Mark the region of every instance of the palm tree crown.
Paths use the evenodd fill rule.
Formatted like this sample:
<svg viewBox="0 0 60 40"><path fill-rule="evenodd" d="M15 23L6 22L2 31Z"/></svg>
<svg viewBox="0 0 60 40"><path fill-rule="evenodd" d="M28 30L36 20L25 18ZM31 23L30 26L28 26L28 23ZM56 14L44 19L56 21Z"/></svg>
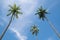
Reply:
<svg viewBox="0 0 60 40"><path fill-rule="evenodd" d="M40 7L35 15L37 15L38 14L40 19L44 20L45 16L46 13L47 15L46 9L43 9L41 5L41 9Z"/></svg>
<svg viewBox="0 0 60 40"><path fill-rule="evenodd" d="M12 15L16 17L17 18L18 18L18 14L22 14L23 13L19 12L20 8L18 5L17 7L15 3L13 6L9 5L10 9L8 11L11 13L7 14L7 16Z"/></svg>
<svg viewBox="0 0 60 40"><path fill-rule="evenodd" d="M39 31L39 30L35 25L33 26L32 26L31 30L29 31L31 31L34 36L35 33L36 37Z"/></svg>

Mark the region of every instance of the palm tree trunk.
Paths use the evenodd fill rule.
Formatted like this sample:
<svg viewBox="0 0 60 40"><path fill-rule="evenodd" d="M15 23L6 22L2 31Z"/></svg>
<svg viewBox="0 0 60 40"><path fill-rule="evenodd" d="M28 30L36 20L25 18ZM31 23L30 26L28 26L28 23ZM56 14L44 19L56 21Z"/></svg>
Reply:
<svg viewBox="0 0 60 40"><path fill-rule="evenodd" d="M50 26L57 35L60 39L60 35L53 24L47 19L47 16L46 19Z"/></svg>
<svg viewBox="0 0 60 40"><path fill-rule="evenodd" d="M0 40L2 40L3 37L10 25L12 21L13 15L12 15L8 25L7 26L4 31L3 30L1 37L0 35Z"/></svg>
<svg viewBox="0 0 60 40"><path fill-rule="evenodd" d="M36 35L36 40L38 40L38 37Z"/></svg>

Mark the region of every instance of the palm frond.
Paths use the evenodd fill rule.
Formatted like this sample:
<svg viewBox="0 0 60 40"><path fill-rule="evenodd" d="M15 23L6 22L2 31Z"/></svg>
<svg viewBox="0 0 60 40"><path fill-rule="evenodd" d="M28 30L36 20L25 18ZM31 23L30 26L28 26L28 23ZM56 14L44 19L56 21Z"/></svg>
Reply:
<svg viewBox="0 0 60 40"><path fill-rule="evenodd" d="M10 8L13 9L13 6L9 5Z"/></svg>
<svg viewBox="0 0 60 40"><path fill-rule="evenodd" d="M17 18L18 18L18 14L22 14L23 13L19 11L20 9L20 7L15 4L13 6L9 5L10 9L8 11L11 13L6 16L12 15L16 17Z"/></svg>
<svg viewBox="0 0 60 40"><path fill-rule="evenodd" d="M33 36L34 34L37 35L39 31L39 30L35 25L33 26L32 27L30 31L32 32Z"/></svg>
<svg viewBox="0 0 60 40"><path fill-rule="evenodd" d="M19 6L15 9L20 10L21 8Z"/></svg>
<svg viewBox="0 0 60 40"><path fill-rule="evenodd" d="M18 15L16 15L16 18L18 18Z"/></svg>
<svg viewBox="0 0 60 40"><path fill-rule="evenodd" d="M47 9L43 9L42 5L41 8L38 9L37 13L40 19L44 20L45 16L45 14L48 14L46 10Z"/></svg>
<svg viewBox="0 0 60 40"><path fill-rule="evenodd" d="M6 15L9 16L12 14L10 13L8 14Z"/></svg>

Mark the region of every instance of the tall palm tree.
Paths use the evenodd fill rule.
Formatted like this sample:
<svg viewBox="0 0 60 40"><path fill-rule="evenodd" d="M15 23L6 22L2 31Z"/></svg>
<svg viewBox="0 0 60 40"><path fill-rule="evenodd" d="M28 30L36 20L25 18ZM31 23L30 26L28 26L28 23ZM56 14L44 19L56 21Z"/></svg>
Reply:
<svg viewBox="0 0 60 40"><path fill-rule="evenodd" d="M45 18L46 19L50 26L57 35L60 39L60 34L58 32L55 28L53 24L50 22L46 16L46 14L48 14L45 8L44 10L41 5L41 9L40 7L35 15L37 15L38 13L39 18L43 20L43 22Z"/></svg>
<svg viewBox="0 0 60 40"><path fill-rule="evenodd" d="M12 15L11 16L10 20L7 26L4 31L3 30L1 37L0 35L0 40L2 40L3 37L10 25L12 21L13 17L14 17L18 18L18 14L22 14L23 13L19 12L20 8L18 5L17 7L15 3L13 6L9 5L10 9L8 10L10 13L6 15L8 16Z"/></svg>
<svg viewBox="0 0 60 40"><path fill-rule="evenodd" d="M36 36L36 40L38 40L37 37L39 30L35 25L33 26L32 27L30 31L33 33L31 34Z"/></svg>

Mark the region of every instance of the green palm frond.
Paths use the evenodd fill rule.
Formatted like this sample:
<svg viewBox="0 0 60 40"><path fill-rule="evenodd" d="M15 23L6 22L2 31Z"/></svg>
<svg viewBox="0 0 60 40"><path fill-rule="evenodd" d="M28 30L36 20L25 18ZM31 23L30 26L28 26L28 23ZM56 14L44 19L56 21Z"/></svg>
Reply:
<svg viewBox="0 0 60 40"><path fill-rule="evenodd" d="M19 6L15 9L20 10L21 8Z"/></svg>
<svg viewBox="0 0 60 40"><path fill-rule="evenodd" d="M10 9L8 11L11 13L7 14L7 16L12 15L16 17L17 18L18 18L18 14L22 14L23 13L19 11L20 9L20 7L15 4L13 6L9 5Z"/></svg>
<svg viewBox="0 0 60 40"><path fill-rule="evenodd" d="M39 11L42 11L43 9L42 5L39 9Z"/></svg>
<svg viewBox="0 0 60 40"><path fill-rule="evenodd" d="M9 5L10 8L13 9L13 6Z"/></svg>
<svg viewBox="0 0 60 40"><path fill-rule="evenodd" d="M31 30L29 31L31 31L34 36L35 33L36 37L39 31L39 30L35 25L33 26L32 26Z"/></svg>
<svg viewBox="0 0 60 40"><path fill-rule="evenodd" d="M8 14L6 15L9 16L12 14L10 13Z"/></svg>
<svg viewBox="0 0 60 40"><path fill-rule="evenodd" d="M35 15L37 15L38 13L39 18L43 20L44 20L45 16L45 14L48 14L45 8L44 10L42 6L41 5L41 9L40 7Z"/></svg>

